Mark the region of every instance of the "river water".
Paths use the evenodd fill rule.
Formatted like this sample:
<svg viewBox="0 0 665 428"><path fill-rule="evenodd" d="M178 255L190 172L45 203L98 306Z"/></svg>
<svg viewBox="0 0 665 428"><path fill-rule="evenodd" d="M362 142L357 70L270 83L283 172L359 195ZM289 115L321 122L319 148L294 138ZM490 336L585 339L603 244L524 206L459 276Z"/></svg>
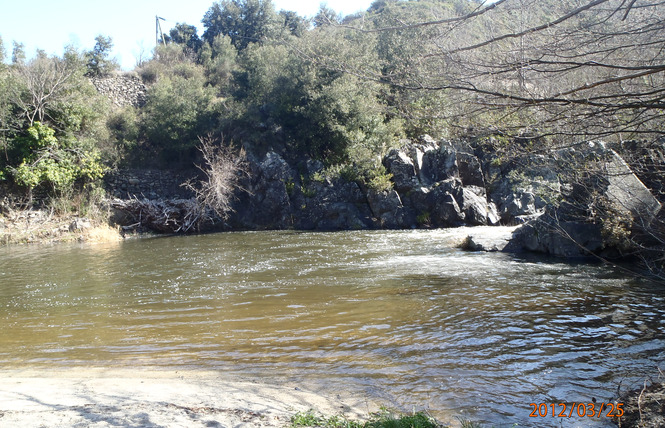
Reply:
<svg viewBox="0 0 665 428"><path fill-rule="evenodd" d="M317 384L352 391L403 409L426 408L435 416L448 421L455 415L497 426L611 426L607 418L540 418L529 417L535 403L608 402L615 399L617 388L637 387L647 376L653 376L665 358L665 287L633 279L600 265L565 264L555 260L513 255L462 252L454 247L463 229L422 231L361 231L330 233L280 232L248 232L132 240L112 244L12 247L0 249L0 361L3 368L133 367L212 370L240 376L300 384Z"/></svg>

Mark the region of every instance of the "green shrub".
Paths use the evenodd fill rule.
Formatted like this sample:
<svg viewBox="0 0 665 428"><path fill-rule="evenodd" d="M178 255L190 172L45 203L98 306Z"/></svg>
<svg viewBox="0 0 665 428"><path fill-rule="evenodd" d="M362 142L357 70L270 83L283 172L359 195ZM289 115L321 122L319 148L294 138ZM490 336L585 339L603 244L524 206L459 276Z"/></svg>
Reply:
<svg viewBox="0 0 665 428"><path fill-rule="evenodd" d="M416 412L410 415L397 414L385 408L372 415L368 421L364 422L353 421L341 416L326 417L310 409L306 412L299 412L291 418L291 427L345 428L437 428L442 427L435 419L423 412Z"/></svg>

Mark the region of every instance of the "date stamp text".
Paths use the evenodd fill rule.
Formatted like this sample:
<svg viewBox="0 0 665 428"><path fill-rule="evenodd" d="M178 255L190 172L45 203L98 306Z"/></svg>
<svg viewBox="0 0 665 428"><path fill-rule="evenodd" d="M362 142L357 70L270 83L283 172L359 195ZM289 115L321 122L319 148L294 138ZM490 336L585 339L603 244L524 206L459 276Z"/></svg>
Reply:
<svg viewBox="0 0 665 428"><path fill-rule="evenodd" d="M603 416L611 418L624 416L623 403L534 403L530 403L532 410L529 417L567 417L565 418L580 417L600 418Z"/></svg>

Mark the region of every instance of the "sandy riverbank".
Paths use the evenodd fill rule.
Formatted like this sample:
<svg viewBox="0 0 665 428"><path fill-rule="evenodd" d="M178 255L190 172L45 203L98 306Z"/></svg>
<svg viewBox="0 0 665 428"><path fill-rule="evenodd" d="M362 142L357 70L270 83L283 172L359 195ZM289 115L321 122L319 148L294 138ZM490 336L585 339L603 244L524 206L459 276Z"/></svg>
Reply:
<svg viewBox="0 0 665 428"><path fill-rule="evenodd" d="M313 408L330 415L342 415L354 419L361 419L376 408L364 398L340 391L333 391L323 385L266 384L256 381L226 378L222 374L210 372L82 369L73 369L64 371L26 370L0 371L0 427L256 427L281 427L289 425L292 414Z"/></svg>

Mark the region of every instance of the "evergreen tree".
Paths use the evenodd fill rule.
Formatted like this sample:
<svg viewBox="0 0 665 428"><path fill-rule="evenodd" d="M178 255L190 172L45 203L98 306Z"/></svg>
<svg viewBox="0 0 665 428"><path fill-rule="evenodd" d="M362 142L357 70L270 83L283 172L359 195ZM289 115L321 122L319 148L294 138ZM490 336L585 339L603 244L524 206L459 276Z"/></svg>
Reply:
<svg viewBox="0 0 665 428"><path fill-rule="evenodd" d="M92 51L87 53L88 60L87 65L88 70L87 74L91 76L107 76L117 68L117 64L114 59L110 59L110 55L113 45L111 37L99 35L95 38L96 43Z"/></svg>
<svg viewBox="0 0 665 428"><path fill-rule="evenodd" d="M174 43L184 45L192 51L197 53L201 48L202 42L197 33L197 27L183 23L177 23L175 27L169 31L170 40Z"/></svg>
<svg viewBox="0 0 665 428"><path fill-rule="evenodd" d="M234 46L240 51L244 49L251 43L261 43L275 31L277 19L272 0L223 0L219 2L215 2L205 15L202 21L206 30L203 35L203 39L211 45L218 34L229 35Z"/></svg>

